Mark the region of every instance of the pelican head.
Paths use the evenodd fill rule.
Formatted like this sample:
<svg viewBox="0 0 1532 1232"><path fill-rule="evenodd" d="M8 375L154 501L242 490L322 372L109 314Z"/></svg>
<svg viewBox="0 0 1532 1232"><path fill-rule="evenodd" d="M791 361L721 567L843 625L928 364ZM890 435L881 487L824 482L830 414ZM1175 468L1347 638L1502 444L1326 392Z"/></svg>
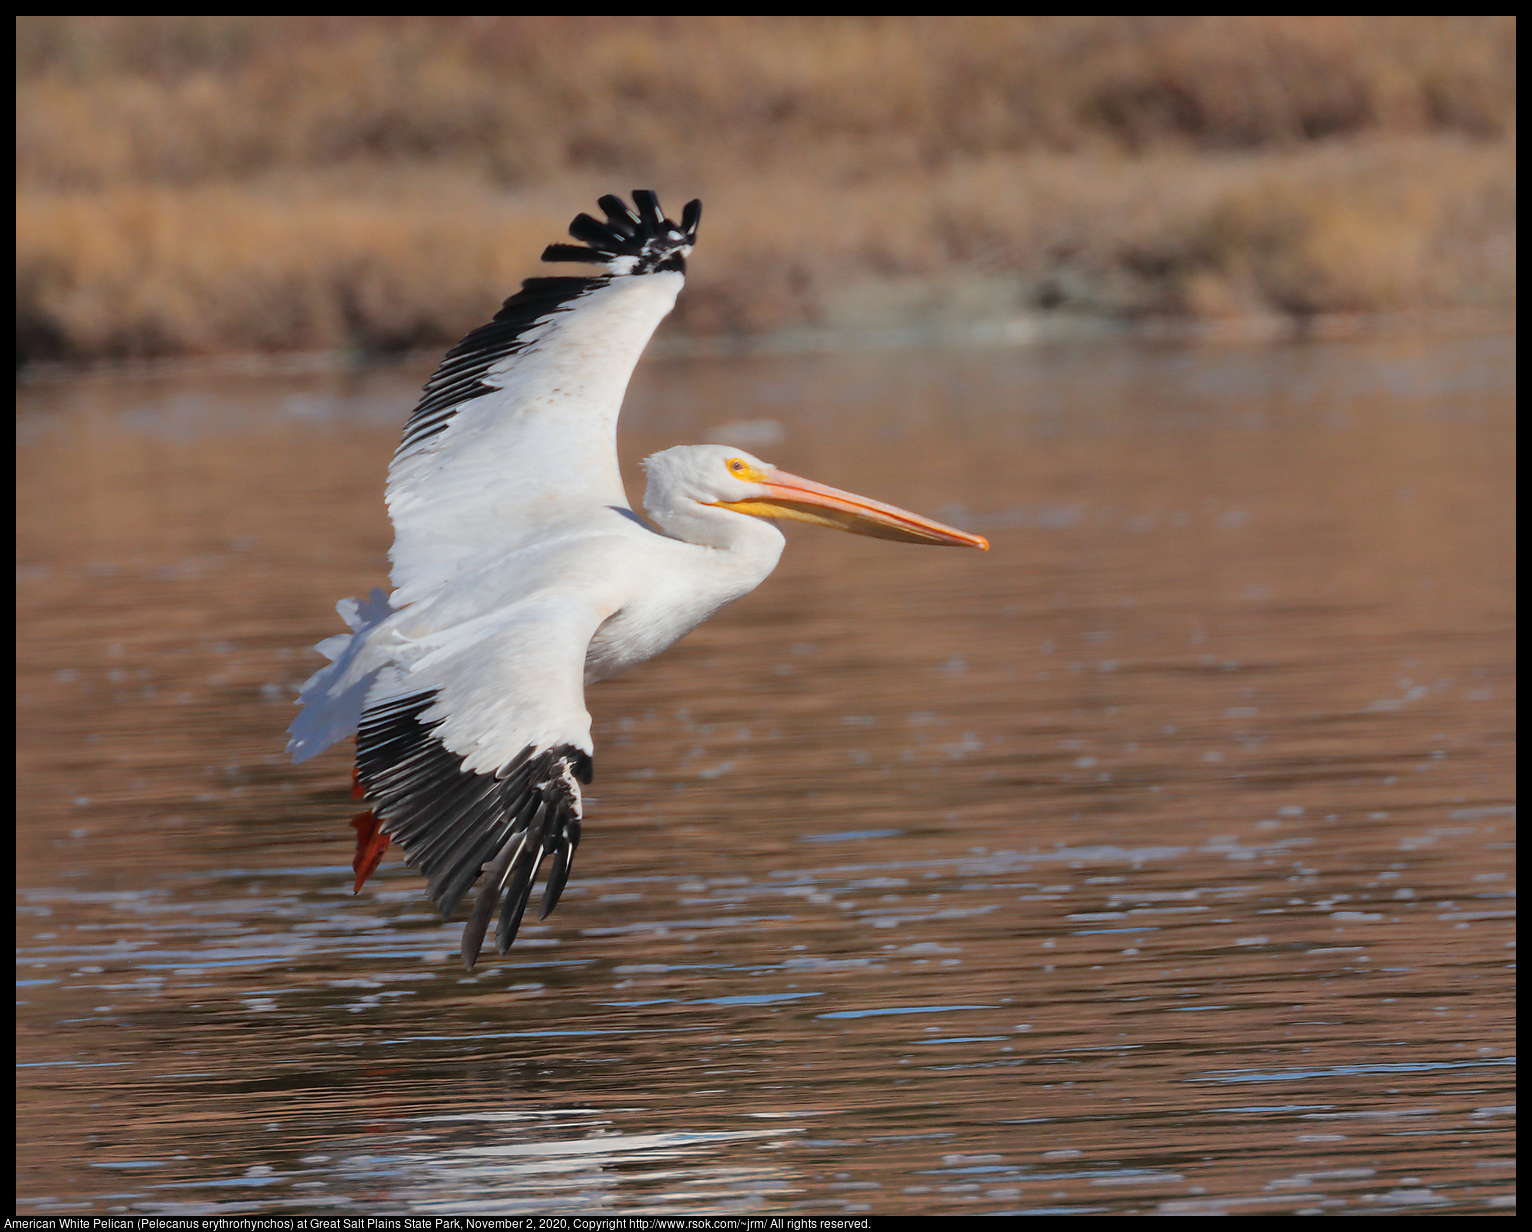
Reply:
<svg viewBox="0 0 1532 1232"><path fill-rule="evenodd" d="M727 534L728 526L712 510L725 510L755 518L801 521L878 538L907 542L989 549L987 540L905 510L785 472L743 450L727 445L678 446L652 455L643 462L648 475L644 506L661 526L693 542L714 544L719 530Z"/></svg>

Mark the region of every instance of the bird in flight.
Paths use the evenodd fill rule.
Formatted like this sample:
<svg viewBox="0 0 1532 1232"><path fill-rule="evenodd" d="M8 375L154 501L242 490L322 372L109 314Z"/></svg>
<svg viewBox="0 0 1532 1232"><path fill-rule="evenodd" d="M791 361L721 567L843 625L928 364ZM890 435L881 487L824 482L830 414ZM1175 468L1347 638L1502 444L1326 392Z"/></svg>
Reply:
<svg viewBox="0 0 1532 1232"><path fill-rule="evenodd" d="M891 540L988 548L985 539L873 500L787 473L741 449L712 444L669 448L646 459L648 524L629 508L618 467L614 432L624 393L641 352L680 292L702 209L694 199L676 223L664 216L653 191L635 190L632 207L613 194L599 199L605 222L580 213L568 229L579 244L551 244L542 259L604 265L597 276L529 278L496 315L448 351L409 418L389 469L385 500L395 529L390 592L336 605L352 631L317 644L330 661L303 686L287 750L298 763L355 734L353 791L366 810L355 818L357 891L394 841L429 881L428 894L446 919L482 877L463 935L461 957L472 970L499 903L496 943L503 956L516 937L539 867L551 856L540 912L545 919L562 894L582 831L581 785L591 782L594 746L583 690L658 654L770 575L785 544L774 519L796 520Z"/></svg>

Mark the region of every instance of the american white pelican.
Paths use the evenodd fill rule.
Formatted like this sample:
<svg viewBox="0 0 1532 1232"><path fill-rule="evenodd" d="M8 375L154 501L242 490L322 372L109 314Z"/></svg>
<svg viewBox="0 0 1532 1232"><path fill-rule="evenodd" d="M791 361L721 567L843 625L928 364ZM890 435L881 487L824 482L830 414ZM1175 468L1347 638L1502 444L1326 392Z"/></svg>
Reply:
<svg viewBox="0 0 1532 1232"><path fill-rule="evenodd" d="M641 352L680 291L702 208L692 200L678 224L664 217L654 192L638 190L631 210L618 196L603 196L604 223L581 213L569 229L586 246L549 245L542 259L604 264L604 275L529 279L495 316L448 352L407 423L389 470L386 499L397 537L391 552L393 592L337 604L351 631L317 644L330 663L305 682L287 748L298 763L355 733L354 793L367 809L355 819L357 891L395 839L429 880L428 894L446 919L481 875L485 878L462 937L462 958L471 970L503 892L496 946L505 955L517 932L538 867L552 855L541 906L544 919L559 901L581 833L581 784L591 782L593 743L582 689L650 658L765 579L777 563L785 538L769 519L799 520L896 541L988 548L985 539L878 502L788 474L740 449L711 445L670 448L646 459L648 525L630 509L619 474L614 433L624 391Z"/></svg>

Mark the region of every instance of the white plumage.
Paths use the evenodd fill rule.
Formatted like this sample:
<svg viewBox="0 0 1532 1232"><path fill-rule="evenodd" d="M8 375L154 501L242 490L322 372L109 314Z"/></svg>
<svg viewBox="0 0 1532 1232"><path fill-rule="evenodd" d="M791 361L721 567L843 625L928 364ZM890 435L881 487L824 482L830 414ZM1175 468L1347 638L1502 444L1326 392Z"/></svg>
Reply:
<svg viewBox="0 0 1532 1232"><path fill-rule="evenodd" d="M569 230L587 246L551 245L543 259L603 263L609 272L594 277L532 279L486 324L453 348L427 384L390 467L386 501L397 533L391 554L393 591L337 605L352 632L318 644L331 663L305 683L287 751L299 762L356 733L356 793L369 807L356 818L358 890L394 839L430 880L430 894L445 918L480 877L485 880L463 936L463 959L471 968L503 892L497 947L503 955L516 935L538 865L552 856L542 915L557 903L581 832L580 782L590 782L593 747L583 688L656 655L726 604L754 589L775 567L785 540L770 518L791 518L893 539L986 547L983 539L873 501L792 476L741 450L715 445L672 448L648 458L645 505L658 532L628 508L615 453L616 422L628 380L645 345L677 298L700 216L700 202L689 203L679 225L663 217L654 194L639 190L633 211L615 195L601 198L605 223L581 214Z"/></svg>

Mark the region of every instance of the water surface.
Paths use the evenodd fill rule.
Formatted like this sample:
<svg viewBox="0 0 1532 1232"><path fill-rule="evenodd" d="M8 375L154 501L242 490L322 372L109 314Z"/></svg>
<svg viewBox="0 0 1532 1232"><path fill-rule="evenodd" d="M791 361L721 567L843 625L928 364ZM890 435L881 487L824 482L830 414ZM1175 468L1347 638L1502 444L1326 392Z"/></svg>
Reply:
<svg viewBox="0 0 1532 1232"><path fill-rule="evenodd" d="M624 463L671 444L720 438L798 472L984 532L990 554L905 546L796 526L776 576L657 661L590 692L598 748L584 844L559 911L467 977L414 872L392 856L360 896L350 894L349 764L343 749L294 769L280 752L296 686L320 663L310 645L341 629L333 603L385 581L383 472L424 371L61 382L22 388L19 421L18 1185L22 1212L1104 1213L1493 1212L1513 1202L1513 341L1476 337L1187 348L1122 344L646 362L622 423Z"/></svg>

